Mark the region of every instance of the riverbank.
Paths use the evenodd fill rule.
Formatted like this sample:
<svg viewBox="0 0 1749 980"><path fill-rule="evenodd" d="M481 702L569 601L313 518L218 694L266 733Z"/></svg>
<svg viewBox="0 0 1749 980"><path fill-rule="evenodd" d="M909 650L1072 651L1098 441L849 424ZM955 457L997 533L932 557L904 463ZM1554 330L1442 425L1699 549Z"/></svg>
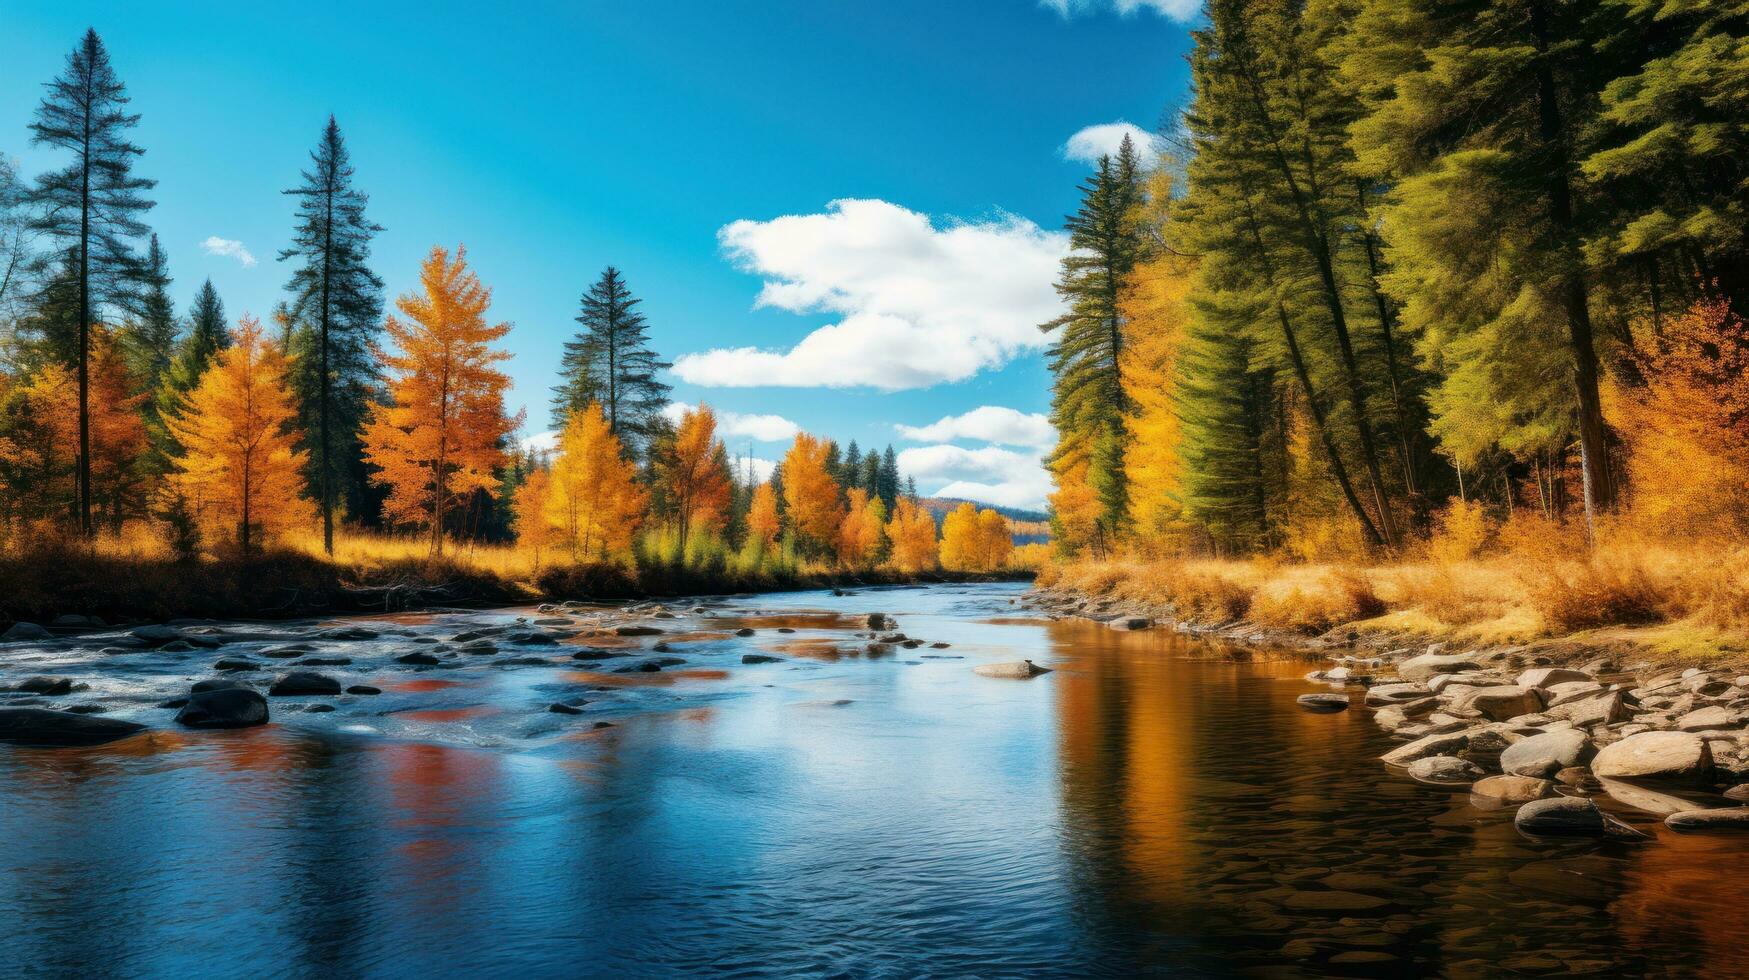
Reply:
<svg viewBox="0 0 1749 980"><path fill-rule="evenodd" d="M158 555L116 554L68 546L0 556L0 633L18 623L77 629L94 623L156 622L175 618L236 619L279 619L338 614L395 612L440 607L488 607L564 601L613 602L681 596L957 581L1021 580L1026 573L983 574L942 572L909 574L883 568L854 572L822 569L780 568L745 571L723 566L698 567L665 564L551 563L539 568L517 568L464 555L441 558L367 555L348 548L330 560L297 549L249 557L179 561Z"/></svg>
<svg viewBox="0 0 1749 980"><path fill-rule="evenodd" d="M1402 743L1380 758L1416 782L1463 790L1495 806L1523 806L1517 822L1527 832L1612 834L1623 830L1605 811L1620 805L1662 817L1673 830L1749 829L1749 720L1749 676L1741 673L1749 646L1741 632L1692 617L1613 622L1571 632L1538 611L1544 601L1529 584L1517 598L1503 590L1549 569L1286 566L1188 561L1172 565L1075 565L1044 575L1028 602L1052 615L1090 618L1122 631L1162 626L1240 644L1286 647L1324 656L1329 664L1306 675L1332 691L1299 699L1308 712L1338 712L1361 704L1376 724ZM1446 590L1466 590L1489 601L1492 614L1453 624L1403 581L1430 574L1444 577ZM1592 616L1610 618L1610 594L1596 593Z"/></svg>

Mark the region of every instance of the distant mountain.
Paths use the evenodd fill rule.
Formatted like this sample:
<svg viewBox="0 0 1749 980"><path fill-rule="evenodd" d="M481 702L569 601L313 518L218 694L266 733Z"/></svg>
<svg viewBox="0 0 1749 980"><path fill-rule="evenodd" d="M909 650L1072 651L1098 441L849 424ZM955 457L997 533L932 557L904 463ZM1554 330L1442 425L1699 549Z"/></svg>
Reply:
<svg viewBox="0 0 1749 980"><path fill-rule="evenodd" d="M1041 511L1010 507L951 497L926 497L919 500L920 505L938 518L953 510L963 503L971 503L980 510L987 508L997 511L1012 522L1031 524L1041 524L1049 521L1048 513Z"/></svg>

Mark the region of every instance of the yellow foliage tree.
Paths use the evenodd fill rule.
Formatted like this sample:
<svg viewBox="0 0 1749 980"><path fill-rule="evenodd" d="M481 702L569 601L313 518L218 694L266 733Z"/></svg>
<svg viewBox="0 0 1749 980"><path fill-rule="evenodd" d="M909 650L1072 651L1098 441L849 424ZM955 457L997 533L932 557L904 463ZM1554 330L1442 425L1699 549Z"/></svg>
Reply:
<svg viewBox="0 0 1749 980"><path fill-rule="evenodd" d="M550 470L538 468L530 472L522 484L514 492L512 500L513 526L519 547L531 550L536 569L541 566L543 552L557 544L557 534L546 513L550 494L551 476Z"/></svg>
<svg viewBox="0 0 1749 980"><path fill-rule="evenodd" d="M747 517L747 526L749 535L760 541L768 548L774 544L781 530L777 504L776 494L769 482L760 484L754 489Z"/></svg>
<svg viewBox="0 0 1749 980"><path fill-rule="evenodd" d="M1082 461L1057 473L1057 488L1050 496L1053 537L1059 549L1070 556L1090 551L1095 557L1103 557L1106 545L1101 522L1104 512L1096 492L1088 480L1089 462Z"/></svg>
<svg viewBox="0 0 1749 980"><path fill-rule="evenodd" d="M716 436L716 415L707 404L685 412L678 425L671 457L665 463L662 476L674 504L680 554L684 559L689 532L696 526L714 530L721 526L731 495L730 478L721 463L723 444Z"/></svg>
<svg viewBox="0 0 1749 980"><path fill-rule="evenodd" d="M936 569L938 559L935 522L931 514L911 499L902 497L897 502L893 516L887 525L886 532L891 544L890 560L894 567L905 573L914 573Z"/></svg>
<svg viewBox="0 0 1749 980"><path fill-rule="evenodd" d="M464 248L458 247L452 257L444 248L434 247L420 269L421 290L404 295L396 301L405 321L389 315L384 327L400 353L378 352L389 374L389 403L373 405L363 433L366 459L378 469L371 480L390 489L383 511L392 522L430 528L432 554L442 554L445 515L466 496L478 492L496 494L498 483L493 471L507 461L502 445L522 420L506 416L503 398L511 380L493 366L511 356L489 346L509 333L509 323L488 324L484 315L490 304L490 292L466 266Z"/></svg>
<svg viewBox="0 0 1749 980"><path fill-rule="evenodd" d="M886 517L884 505L879 497L872 497L865 489L856 488L849 491L847 511L840 524L837 542L840 563L852 568L865 567L878 559L883 540L883 534Z"/></svg>
<svg viewBox="0 0 1749 980"><path fill-rule="evenodd" d="M980 512L971 502L964 502L947 514L943 523L940 547L940 564L949 570L982 572L997 570L1004 567L1013 548L1011 536L1006 519L999 513L988 508Z"/></svg>
<svg viewBox="0 0 1749 980"><path fill-rule="evenodd" d="M1177 550L1183 545L1181 430L1176 404L1176 385L1179 352L1189 309L1186 301L1194 276L1194 261L1175 254L1165 253L1138 266L1125 284L1119 303L1125 317L1121 375L1129 410L1125 428L1130 437L1124 448L1129 514L1140 544L1155 554Z"/></svg>
<svg viewBox="0 0 1749 980"><path fill-rule="evenodd" d="M245 315L232 332L233 344L218 353L193 390L185 394L182 411L165 418L166 427L183 452L174 461L173 487L190 503L197 521L205 528L230 530L245 555L267 535L308 523L314 515L302 474L306 454L296 450L292 426L298 414L286 382L290 361L280 346L264 337L258 320Z"/></svg>
<svg viewBox="0 0 1749 980"><path fill-rule="evenodd" d="M637 483L635 465L624 457L621 442L613 433L600 404L591 402L584 410L572 412L559 438L559 454L553 466L545 508L546 517L573 558L622 556L629 553L637 528L643 523L648 496Z"/></svg>
<svg viewBox="0 0 1749 980"><path fill-rule="evenodd" d="M829 444L826 440L799 432L783 461L783 493L790 525L805 547L819 552L831 548L844 517L844 508L840 501L840 490L828 467Z"/></svg>
<svg viewBox="0 0 1749 980"><path fill-rule="evenodd" d="M130 393L135 389L114 331L97 324L90 333L91 351L88 365L90 462L91 497L112 525L119 529L126 508L139 485L138 462L148 443L140 407L147 395ZM58 363L44 368L20 390L48 443L41 454L47 485L37 491L73 502L78 490L75 483L79 441L79 400L76 373ZM66 468L53 465L57 459L66 459Z"/></svg>
<svg viewBox="0 0 1749 980"><path fill-rule="evenodd" d="M976 570L993 571L1006 567L1014 546L1012 535L1007 519L994 509L985 509L979 512L974 560Z"/></svg>

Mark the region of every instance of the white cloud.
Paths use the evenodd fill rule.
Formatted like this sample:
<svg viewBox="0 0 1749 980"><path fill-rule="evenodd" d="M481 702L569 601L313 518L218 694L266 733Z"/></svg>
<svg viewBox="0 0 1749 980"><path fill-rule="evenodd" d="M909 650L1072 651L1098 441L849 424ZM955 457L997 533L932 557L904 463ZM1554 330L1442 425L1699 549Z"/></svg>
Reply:
<svg viewBox="0 0 1749 980"><path fill-rule="evenodd" d="M932 445L905 449L898 454L899 471L916 479L927 496L960 497L999 505L1032 509L1044 509L1051 484L1039 453L1025 453L989 446L973 449L950 445Z"/></svg>
<svg viewBox="0 0 1749 980"><path fill-rule="evenodd" d="M524 452L532 451L539 453L555 453L558 445L559 432L555 430L546 430L521 439L521 446Z"/></svg>
<svg viewBox="0 0 1749 980"><path fill-rule="evenodd" d="M725 252L738 267L766 279L755 304L798 313L837 313L840 321L814 330L788 350L748 347L715 349L678 357L674 373L688 382L707 386L868 387L895 391L961 380L1047 344L1037 325L1058 316L1062 307L1053 285L1068 244L1067 235L1008 214L983 222L936 222L926 215L884 201L847 199L831 202L825 213L733 222L718 233Z"/></svg>
<svg viewBox="0 0 1749 980"><path fill-rule="evenodd" d="M235 258L245 267L254 267L258 262L241 241L221 238L217 236L210 236L202 242L202 248L207 254Z"/></svg>
<svg viewBox="0 0 1749 980"><path fill-rule="evenodd" d="M1140 11L1146 10L1179 22L1188 22L1197 16L1201 8L1201 0L1040 0L1039 6L1054 10L1066 18L1112 10L1122 16L1131 16Z"/></svg>
<svg viewBox="0 0 1749 980"><path fill-rule="evenodd" d="M1162 142L1156 134L1123 120L1086 126L1072 135L1059 150L1066 160L1097 163L1102 156L1116 156L1125 136L1129 137L1143 164L1150 165L1162 150Z"/></svg>
<svg viewBox="0 0 1749 980"><path fill-rule="evenodd" d="M960 415L944 417L928 425L916 427L901 424L894 426L903 438L924 442L946 442L954 440L972 440L1016 446L1049 448L1057 442L1057 434L1046 416L1038 413L1023 413L1011 408L996 406L982 406Z"/></svg>
<svg viewBox="0 0 1749 980"><path fill-rule="evenodd" d="M744 438L764 442L783 442L791 440L801 431L799 426L791 420L775 414L745 414L715 408L718 436L725 439ZM696 406L681 402L672 402L663 411L672 423L678 424L683 415Z"/></svg>

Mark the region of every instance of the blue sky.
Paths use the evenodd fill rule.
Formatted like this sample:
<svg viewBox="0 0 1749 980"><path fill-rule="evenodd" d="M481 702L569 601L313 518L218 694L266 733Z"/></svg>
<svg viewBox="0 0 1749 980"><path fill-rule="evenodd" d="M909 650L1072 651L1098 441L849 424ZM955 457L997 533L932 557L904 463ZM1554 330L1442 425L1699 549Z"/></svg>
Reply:
<svg viewBox="0 0 1749 980"><path fill-rule="evenodd" d="M1077 132L1122 121L1150 129L1185 96L1186 0L667 0L517 5L483 17L477 4L275 4L10 3L0 18L0 147L31 176L57 161L28 144L27 124L42 91L87 25L98 28L141 116L139 173L160 180L149 219L169 252L179 310L210 275L232 314L270 312L288 272L275 258L291 230L290 187L329 112L338 116L381 234L373 262L393 297L411 287L420 257L434 244L464 243L511 331L513 407L527 406L529 434L547 428L547 387L582 291L611 262L643 299L655 345L676 364L675 399L735 413L731 448L775 459L792 424L848 442L898 445L925 492L952 489L1004 503L1037 505L1044 485L1032 461L1046 447L1034 415L1048 408L1048 377L1030 323L1051 314L1055 296L1037 280L1063 248L1060 227L1088 165L1064 152ZM1089 130L1074 146L1102 146L1115 129ZM209 238L240 244L219 255L202 248Z"/></svg>

